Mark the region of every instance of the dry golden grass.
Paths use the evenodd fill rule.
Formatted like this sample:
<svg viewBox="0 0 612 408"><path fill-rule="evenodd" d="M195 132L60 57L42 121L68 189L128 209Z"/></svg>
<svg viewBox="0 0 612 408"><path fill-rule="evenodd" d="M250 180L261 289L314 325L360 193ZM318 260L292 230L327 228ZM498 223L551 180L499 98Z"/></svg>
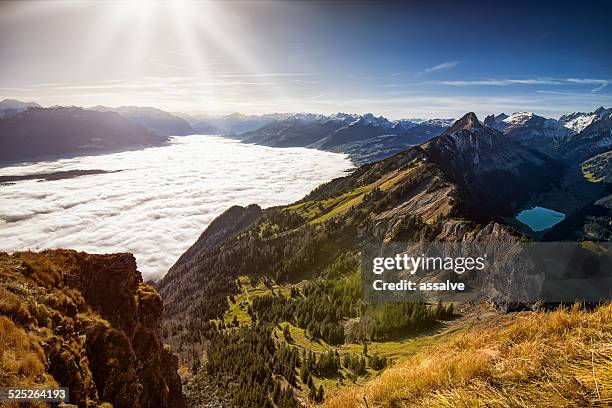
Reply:
<svg viewBox="0 0 612 408"><path fill-rule="evenodd" d="M26 332L6 317L0 315L0 386L57 386L53 378L46 373L44 364L45 356L43 351L38 341L34 335Z"/></svg>
<svg viewBox="0 0 612 408"><path fill-rule="evenodd" d="M22 303L17 296L0 286L0 315L5 315L10 316L14 319L22 324L29 322L32 317L28 309Z"/></svg>
<svg viewBox="0 0 612 408"><path fill-rule="evenodd" d="M30 277L42 286L49 288L55 286L60 279L61 275L56 261L51 261L44 253L38 253L28 251L19 253L20 258L22 259L23 265L26 268L31 272Z"/></svg>
<svg viewBox="0 0 612 408"><path fill-rule="evenodd" d="M509 321L507 326L479 327L465 332L448 343L418 354L387 370L379 377L363 386L346 389L329 398L323 406L330 408L370 407L565 407L612 406L612 305L607 305L588 312L576 305L568 310L519 314Z"/></svg>

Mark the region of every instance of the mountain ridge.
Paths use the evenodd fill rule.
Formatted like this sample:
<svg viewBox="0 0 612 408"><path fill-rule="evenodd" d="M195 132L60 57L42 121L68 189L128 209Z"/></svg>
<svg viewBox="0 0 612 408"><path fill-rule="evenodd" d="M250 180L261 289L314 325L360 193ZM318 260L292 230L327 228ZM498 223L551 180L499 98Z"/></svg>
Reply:
<svg viewBox="0 0 612 408"><path fill-rule="evenodd" d="M140 125L153 132L163 136L183 136L197 133L189 123L184 119L157 108L136 106L122 106L113 108L99 105L87 108L91 110L106 112L115 112Z"/></svg>
<svg viewBox="0 0 612 408"><path fill-rule="evenodd" d="M256 130L239 135L239 139L247 143L252 143L275 147L306 147L345 153L349 155L354 162L360 164L383 159L409 147L420 144L440 134L448 125L448 120L435 119L418 122L407 120L390 120L381 116L377 117L370 113L363 115L339 113L330 116L318 115L308 115L298 114L266 125Z"/></svg>
<svg viewBox="0 0 612 408"><path fill-rule="evenodd" d="M76 154L104 152L128 148L137 148L160 145L167 141L167 137L156 134L114 112L98 112L75 107L37 108L31 107L14 115L0 120L0 160L9 162L13 161L34 160L46 157Z"/></svg>

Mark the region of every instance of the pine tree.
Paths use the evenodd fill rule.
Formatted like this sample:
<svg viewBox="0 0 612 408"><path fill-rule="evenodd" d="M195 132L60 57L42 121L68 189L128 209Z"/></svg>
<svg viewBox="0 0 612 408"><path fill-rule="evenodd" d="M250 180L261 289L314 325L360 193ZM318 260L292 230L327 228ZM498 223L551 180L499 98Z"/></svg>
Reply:
<svg viewBox="0 0 612 408"><path fill-rule="evenodd" d="M323 402L324 398L324 392L322 384L321 386L320 384L319 389L316 397L316 401L320 403L321 402Z"/></svg>
<svg viewBox="0 0 612 408"><path fill-rule="evenodd" d="M284 338L288 343L292 343L292 341L293 341L289 330L289 326L288 324L284 326L283 333Z"/></svg>
<svg viewBox="0 0 612 408"><path fill-rule="evenodd" d="M453 318L454 315L453 304L451 303L447 306L446 311L446 318L449 319Z"/></svg>
<svg viewBox="0 0 612 408"><path fill-rule="evenodd" d="M434 310L434 315L436 319L442 319L445 311L441 301L438 301L438 302Z"/></svg>
<svg viewBox="0 0 612 408"><path fill-rule="evenodd" d="M306 383L311 374L310 373L310 365L305 359L300 369L300 377L303 383Z"/></svg>
<svg viewBox="0 0 612 408"><path fill-rule="evenodd" d="M312 401L316 402L318 396L317 393L316 388L315 390L314 386L309 389L308 399Z"/></svg>

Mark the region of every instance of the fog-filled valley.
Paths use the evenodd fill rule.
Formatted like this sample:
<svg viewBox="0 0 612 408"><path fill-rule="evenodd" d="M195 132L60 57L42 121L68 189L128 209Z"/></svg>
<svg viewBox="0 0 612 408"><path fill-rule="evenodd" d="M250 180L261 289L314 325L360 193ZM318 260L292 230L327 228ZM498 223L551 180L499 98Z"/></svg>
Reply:
<svg viewBox="0 0 612 408"><path fill-rule="evenodd" d="M256 202L266 207L291 203L324 182L341 175L353 165L345 155L302 148L278 149L246 144L220 137L196 135L171 139L171 145L117 153L78 157L2 168L2 176L22 175L96 169L106 173L54 180L29 180L8 182L0 186L0 248L11 250L69 248L96 253L131 252L135 254L139 269L147 279L159 278L197 238L210 222L231 205Z"/></svg>

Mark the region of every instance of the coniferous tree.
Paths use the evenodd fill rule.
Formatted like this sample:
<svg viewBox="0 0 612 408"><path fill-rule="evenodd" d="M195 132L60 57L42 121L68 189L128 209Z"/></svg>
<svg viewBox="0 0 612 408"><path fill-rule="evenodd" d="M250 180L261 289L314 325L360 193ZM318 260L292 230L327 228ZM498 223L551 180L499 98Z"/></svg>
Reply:
<svg viewBox="0 0 612 408"><path fill-rule="evenodd" d="M323 402L324 398L324 392L323 387L324 386L320 385L318 390L316 398L317 402Z"/></svg>

